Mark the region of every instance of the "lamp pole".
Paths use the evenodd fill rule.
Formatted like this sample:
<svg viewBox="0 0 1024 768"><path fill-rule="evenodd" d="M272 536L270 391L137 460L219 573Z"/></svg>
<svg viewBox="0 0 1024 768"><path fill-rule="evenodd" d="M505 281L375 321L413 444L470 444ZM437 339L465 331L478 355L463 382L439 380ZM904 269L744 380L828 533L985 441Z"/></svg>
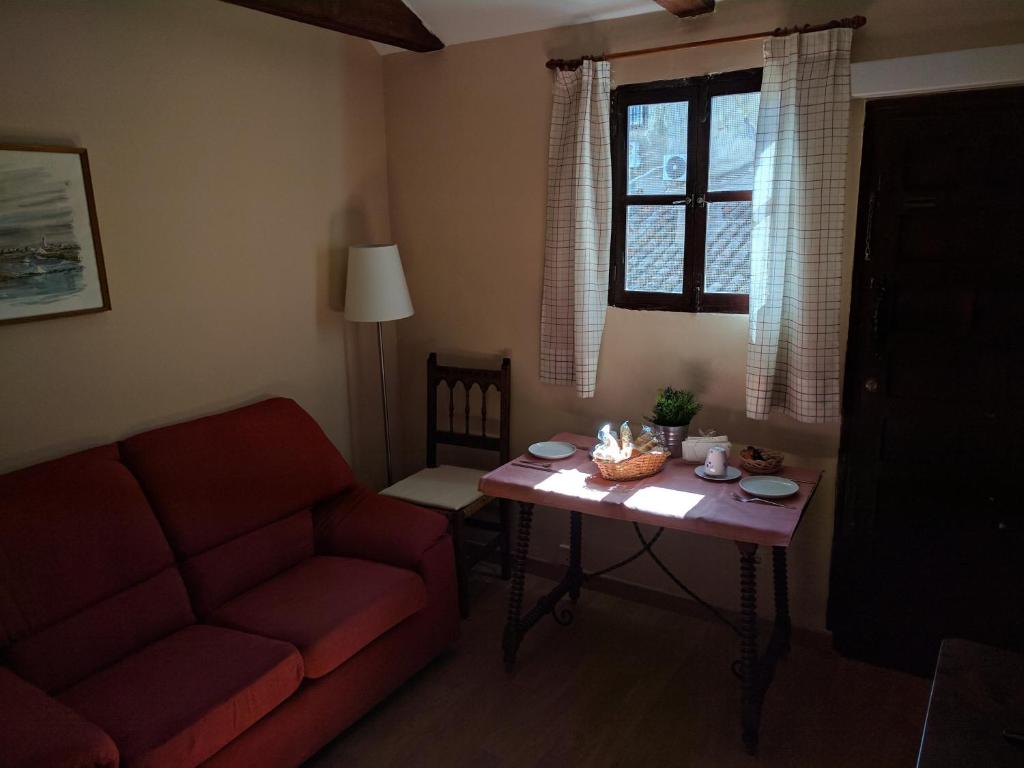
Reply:
<svg viewBox="0 0 1024 768"><path fill-rule="evenodd" d="M385 364L382 328L382 322L377 321L377 333L379 354L381 393L383 410L384 436L386 459L386 474L387 486L392 485L392 462L390 440L390 435Z"/></svg>

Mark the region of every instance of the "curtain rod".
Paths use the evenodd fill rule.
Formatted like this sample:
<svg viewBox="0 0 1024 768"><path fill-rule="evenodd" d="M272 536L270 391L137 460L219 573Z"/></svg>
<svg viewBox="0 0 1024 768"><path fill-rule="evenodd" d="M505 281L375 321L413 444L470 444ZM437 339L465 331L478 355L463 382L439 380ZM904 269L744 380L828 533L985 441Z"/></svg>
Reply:
<svg viewBox="0 0 1024 768"><path fill-rule="evenodd" d="M787 36L791 34L816 32L837 28L846 28L857 29L862 27L868 22L865 16L856 16L817 24L777 28L773 30L719 38L702 40L636 50L618 52L597 56L585 56L578 59L552 59L547 61L546 67L550 69L576 69L584 60L602 61L691 48L762 38Z"/></svg>

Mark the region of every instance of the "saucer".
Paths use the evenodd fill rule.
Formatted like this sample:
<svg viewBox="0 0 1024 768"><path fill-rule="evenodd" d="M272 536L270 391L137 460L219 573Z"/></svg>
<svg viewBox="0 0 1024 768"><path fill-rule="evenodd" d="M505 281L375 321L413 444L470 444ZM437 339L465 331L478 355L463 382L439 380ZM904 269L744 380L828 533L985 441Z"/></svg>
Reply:
<svg viewBox="0 0 1024 768"><path fill-rule="evenodd" d="M706 473L705 468L702 464L694 468L695 474L703 479L712 481L723 482L731 481L741 477L741 473L739 469L731 466L727 466L727 473L723 476L717 476Z"/></svg>

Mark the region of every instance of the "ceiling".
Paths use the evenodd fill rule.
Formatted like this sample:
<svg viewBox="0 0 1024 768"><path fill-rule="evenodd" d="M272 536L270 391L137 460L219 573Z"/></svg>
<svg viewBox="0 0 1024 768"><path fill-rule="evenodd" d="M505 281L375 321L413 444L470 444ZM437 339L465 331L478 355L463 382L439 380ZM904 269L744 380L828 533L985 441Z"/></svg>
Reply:
<svg viewBox="0 0 1024 768"><path fill-rule="evenodd" d="M663 11L653 0L405 0L406 5L419 16L425 25L447 45L522 33L606 19ZM375 47L383 54L401 51L391 46L375 43Z"/></svg>

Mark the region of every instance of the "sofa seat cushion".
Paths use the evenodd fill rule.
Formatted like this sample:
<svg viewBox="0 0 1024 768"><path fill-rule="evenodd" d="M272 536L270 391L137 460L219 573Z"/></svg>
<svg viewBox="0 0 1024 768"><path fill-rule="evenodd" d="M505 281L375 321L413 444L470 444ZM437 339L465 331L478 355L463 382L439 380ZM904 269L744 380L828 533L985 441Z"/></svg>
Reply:
<svg viewBox="0 0 1024 768"><path fill-rule="evenodd" d="M119 760L118 750L111 738L94 724L88 722L77 713L0 665L0 764L7 768L35 768L39 766L60 766L64 768L116 768Z"/></svg>
<svg viewBox="0 0 1024 768"><path fill-rule="evenodd" d="M385 632L424 607L427 600L426 588L420 576L410 571L379 563L345 557L315 556L228 602L212 615L211 623L286 641L297 647L302 655L306 677L317 678L329 673Z"/></svg>
<svg viewBox="0 0 1024 768"><path fill-rule="evenodd" d="M122 768L172 766L179 768L200 764L289 697L302 681L302 660L295 648L283 642L218 627L192 625L152 644L65 691L57 698L108 733L119 748Z"/></svg>

